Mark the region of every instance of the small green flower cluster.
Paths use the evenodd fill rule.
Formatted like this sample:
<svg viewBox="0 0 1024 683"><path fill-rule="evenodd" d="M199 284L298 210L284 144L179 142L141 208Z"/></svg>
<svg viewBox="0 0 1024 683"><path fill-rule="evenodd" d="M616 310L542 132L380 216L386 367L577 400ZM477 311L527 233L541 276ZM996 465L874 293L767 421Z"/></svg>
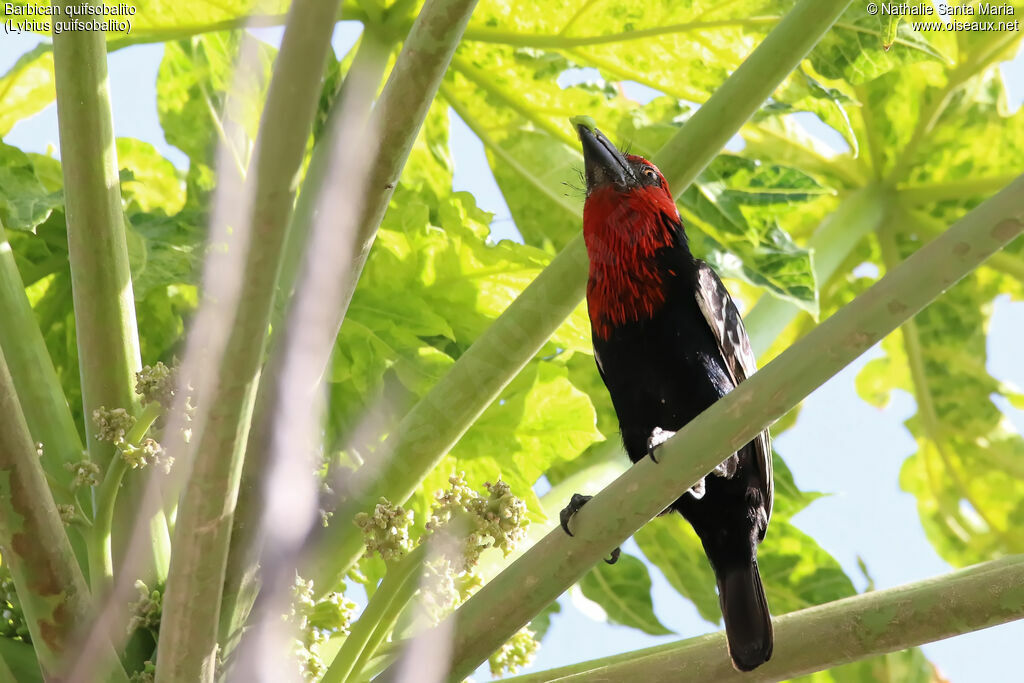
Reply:
<svg viewBox="0 0 1024 683"><path fill-rule="evenodd" d="M423 608L433 621L438 621L479 588L483 581L474 571L483 551L491 547L500 548L507 556L525 536L525 529L528 523L525 503L511 493L510 487L499 479L496 483L485 482L486 494L474 490L466 483L464 472L449 477L449 487L436 493L431 516L425 526L426 530L425 538L438 534L440 556L426 563L421 598Z"/></svg>
<svg viewBox="0 0 1024 683"><path fill-rule="evenodd" d="M142 398L143 406L155 402L159 403L165 410L171 408L175 395L175 390L177 378L177 367L170 368L162 362L158 361L154 366L146 365L140 372L136 373L136 385L135 390Z"/></svg>
<svg viewBox="0 0 1024 683"><path fill-rule="evenodd" d="M73 504L57 504L57 509L62 522L66 526L74 523L79 520L77 507Z"/></svg>
<svg viewBox="0 0 1024 683"><path fill-rule="evenodd" d="M168 455L160 443L151 438L145 438L139 445L125 444L120 447L120 452L131 469L136 469L152 464L159 466L165 473L169 472L173 464L174 458Z"/></svg>
<svg viewBox="0 0 1024 683"><path fill-rule="evenodd" d="M333 592L318 600L314 598L313 582L304 580L297 575L293 590L293 601L289 613L285 615L285 620L291 623L300 632L300 637L294 641L293 653L299 663L300 671L307 681L318 680L327 669L320 656L320 648L332 635L348 635L351 621L357 607L355 603L345 598L341 593Z"/></svg>
<svg viewBox="0 0 1024 683"><path fill-rule="evenodd" d="M492 675L499 676L509 673L515 674L522 668L528 667L533 660L539 645L534 633L528 627L524 627L514 635L497 651L490 656L489 665Z"/></svg>
<svg viewBox="0 0 1024 683"><path fill-rule="evenodd" d="M85 487L97 486L99 483L100 468L97 464L89 460L84 460L74 463L67 463L63 466L74 475L71 485L74 489Z"/></svg>
<svg viewBox="0 0 1024 683"><path fill-rule="evenodd" d="M145 629L151 632L155 638L158 634L162 612L162 590L158 587L151 590L143 581L137 580L134 585L140 597L128 607L132 616L127 627L127 635L131 634L138 629Z"/></svg>
<svg viewBox="0 0 1024 683"><path fill-rule="evenodd" d="M0 636L11 639L19 639L26 642L31 642L28 626L20 602L16 593L13 579L6 567L0 567Z"/></svg>
<svg viewBox="0 0 1024 683"><path fill-rule="evenodd" d="M131 469L138 469L148 465L157 465L167 473L174 462L155 438L142 438L144 434L133 434L138 419L123 408L108 409L102 406L93 411L93 422L96 428L96 438L114 444L123 459ZM152 431L152 423L162 420L161 409L166 410L173 402L177 370L159 362L153 366L146 366L136 374L136 393L142 396L142 402L146 407L142 413L146 429L135 430L141 432Z"/></svg>
<svg viewBox="0 0 1024 683"><path fill-rule="evenodd" d="M482 495L466 484L464 472L449 478L449 488L435 494L435 504L430 519L425 526L429 535L454 524L467 527L462 534L459 529L452 527L453 535L466 538L461 558L454 558L454 566L461 571L471 570L477 563L482 551L490 547L499 548L507 556L525 536L528 523L525 502L512 494L510 487L499 479L495 484L486 481L487 496Z"/></svg>
<svg viewBox="0 0 1024 683"><path fill-rule="evenodd" d="M400 559L411 549L412 545L409 535L409 528L413 522L413 512L402 507L393 505L386 498L381 498L372 514L360 513L355 516L355 523L362 530L368 553L378 555L388 563Z"/></svg>
<svg viewBox="0 0 1024 683"><path fill-rule="evenodd" d="M499 479L496 483L485 482L485 486L491 495L486 499L479 499L479 509L477 513L482 521L481 532L492 539L492 546L501 549L506 557L526 536L526 527L529 522L526 516L526 506L525 501L513 495L509 486Z"/></svg>
<svg viewBox="0 0 1024 683"><path fill-rule="evenodd" d="M102 406L93 411L93 423L96 429L96 438L101 441L111 442L116 445L124 443L127 435L135 425L137 419L123 408L108 409Z"/></svg>

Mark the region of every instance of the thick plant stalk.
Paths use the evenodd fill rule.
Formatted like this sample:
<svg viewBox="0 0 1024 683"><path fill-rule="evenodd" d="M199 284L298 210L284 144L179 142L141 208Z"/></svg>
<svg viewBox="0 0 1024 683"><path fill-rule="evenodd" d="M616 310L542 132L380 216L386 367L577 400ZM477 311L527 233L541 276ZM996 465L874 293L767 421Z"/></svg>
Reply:
<svg viewBox="0 0 1024 683"><path fill-rule="evenodd" d="M96 439L96 427L90 418L96 408L122 408L136 414L140 398L135 392L135 373L142 368L113 131L104 33L96 31L65 31L53 36L55 80L70 264L82 393L89 459L106 469L115 453L112 445ZM162 577L166 572L170 540L162 511L151 518L151 551L147 571ZM123 517L115 530L115 541L126 542L134 520ZM79 2L59 0L63 12ZM108 531L96 529L94 543ZM90 575L101 571L93 566ZM90 559L99 555L89 552Z"/></svg>
<svg viewBox="0 0 1024 683"><path fill-rule="evenodd" d="M207 423L198 438L195 460L179 508L158 649L157 681L208 681L213 679L216 659L218 621L232 520L254 393L258 380L280 256L294 197L294 177L298 174L314 113L339 1L297 0L292 6L271 82L247 182L252 186L254 199L249 228L249 245L243 272L244 291L231 325L223 359L210 394Z"/></svg>
<svg viewBox="0 0 1024 683"><path fill-rule="evenodd" d="M455 613L451 677L460 681L519 629L614 548L669 505L680 494L721 461L791 409L817 387L905 321L1024 230L1024 175L961 219L944 234L921 249L885 277L687 425L663 446L658 465L649 459L642 460L592 499L574 518L574 538L557 528L478 592ZM395 680L391 669L377 681Z"/></svg>
<svg viewBox="0 0 1024 683"><path fill-rule="evenodd" d="M54 36L55 76L71 270L84 409L87 417L98 407L131 409L139 403L134 391L134 375L141 367L141 363L111 114L104 34L98 32L66 31ZM89 419L85 420L90 457L103 467L111 460L113 446L95 439L95 427ZM62 0L54 4L64 9L80 3Z"/></svg>
<svg viewBox="0 0 1024 683"><path fill-rule="evenodd" d="M3 562L10 570L28 625L39 664L48 677L62 674L62 661L76 634L91 618L88 592L85 581L76 561L25 422L4 355L0 352L0 545L3 549ZM111 680L128 681L118 663Z"/></svg>
<svg viewBox="0 0 1024 683"><path fill-rule="evenodd" d="M68 405L27 296L2 224L0 224L0 320L4 321L0 328L0 349L8 360L15 390L20 399L29 433L34 442L43 444L42 465L52 481L61 485L50 490L59 504L72 504L76 499L86 509L92 507L86 491L76 497L71 491L72 473L63 465L80 461L83 456L83 447Z"/></svg>
<svg viewBox="0 0 1024 683"><path fill-rule="evenodd" d="M807 245L813 254L813 266L816 280L820 289L830 280L845 259L865 236L876 231L884 219L889 201L885 190L875 185L870 185L856 191L848 197L818 226ZM756 303L744 320L749 333L752 347L758 355L767 350L770 345L800 313L801 309L791 302L765 294Z"/></svg>
<svg viewBox="0 0 1024 683"><path fill-rule="evenodd" d="M530 360L583 298L588 260L581 236L569 243L402 420L390 445L391 457L371 483L334 516L338 521L351 519L356 512L369 509L382 496L396 503L405 501L470 426ZM665 146L655 159L677 195L682 193L770 94L799 63L847 6L850 0L802 0L795 8ZM342 521L327 528L327 544L333 549L311 575L321 590L330 590L362 553L362 540Z"/></svg>
<svg viewBox="0 0 1024 683"><path fill-rule="evenodd" d="M543 683L556 680L560 683L591 683L632 680L654 683L684 680L748 683L768 683L792 678L874 656L889 653L1024 618L1024 555L1015 555L902 586L870 592L784 615L774 620L775 648L772 659L749 674L735 671L724 654L726 646L722 632L508 679L508 683Z"/></svg>

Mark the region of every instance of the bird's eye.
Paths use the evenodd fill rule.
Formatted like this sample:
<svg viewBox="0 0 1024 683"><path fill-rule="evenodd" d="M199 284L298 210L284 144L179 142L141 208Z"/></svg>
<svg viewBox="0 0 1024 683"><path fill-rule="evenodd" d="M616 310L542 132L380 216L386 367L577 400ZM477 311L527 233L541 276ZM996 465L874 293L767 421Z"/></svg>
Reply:
<svg viewBox="0 0 1024 683"><path fill-rule="evenodd" d="M646 166L641 169L641 173L644 177L646 179L650 181L657 181L658 179L656 172L651 168Z"/></svg>

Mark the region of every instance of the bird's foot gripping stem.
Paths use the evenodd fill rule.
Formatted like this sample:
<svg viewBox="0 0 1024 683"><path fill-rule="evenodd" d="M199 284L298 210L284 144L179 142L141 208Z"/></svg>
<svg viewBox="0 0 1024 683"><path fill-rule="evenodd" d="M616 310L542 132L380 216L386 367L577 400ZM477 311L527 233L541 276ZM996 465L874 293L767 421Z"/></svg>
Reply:
<svg viewBox="0 0 1024 683"><path fill-rule="evenodd" d="M584 495L576 493L571 498L569 503L560 513L560 523L565 533L571 537L575 535L569 530L569 520L593 497L588 495ZM609 564L616 564L621 551L617 546L611 553L611 557L604 561Z"/></svg>
<svg viewBox="0 0 1024 683"><path fill-rule="evenodd" d="M647 455L657 464L658 460L655 456L655 449L677 433L673 431L664 430L659 427L655 427L648 439L647 446Z"/></svg>

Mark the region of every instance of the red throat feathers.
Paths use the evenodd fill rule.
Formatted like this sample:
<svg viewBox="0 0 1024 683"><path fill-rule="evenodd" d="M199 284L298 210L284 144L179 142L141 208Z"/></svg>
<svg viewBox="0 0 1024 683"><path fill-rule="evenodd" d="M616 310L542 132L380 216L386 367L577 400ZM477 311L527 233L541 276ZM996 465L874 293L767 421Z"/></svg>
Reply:
<svg viewBox="0 0 1024 683"><path fill-rule="evenodd" d="M672 246L676 239L674 232L680 224L679 214L666 181L656 167L640 157L628 154L627 159L650 166L659 176L660 184L637 187L622 193L612 186L595 189L586 199L583 214L583 229L590 262L587 296L589 314L594 332L601 338L607 339L615 326L651 318L665 302L664 270L655 257L658 250Z"/></svg>

